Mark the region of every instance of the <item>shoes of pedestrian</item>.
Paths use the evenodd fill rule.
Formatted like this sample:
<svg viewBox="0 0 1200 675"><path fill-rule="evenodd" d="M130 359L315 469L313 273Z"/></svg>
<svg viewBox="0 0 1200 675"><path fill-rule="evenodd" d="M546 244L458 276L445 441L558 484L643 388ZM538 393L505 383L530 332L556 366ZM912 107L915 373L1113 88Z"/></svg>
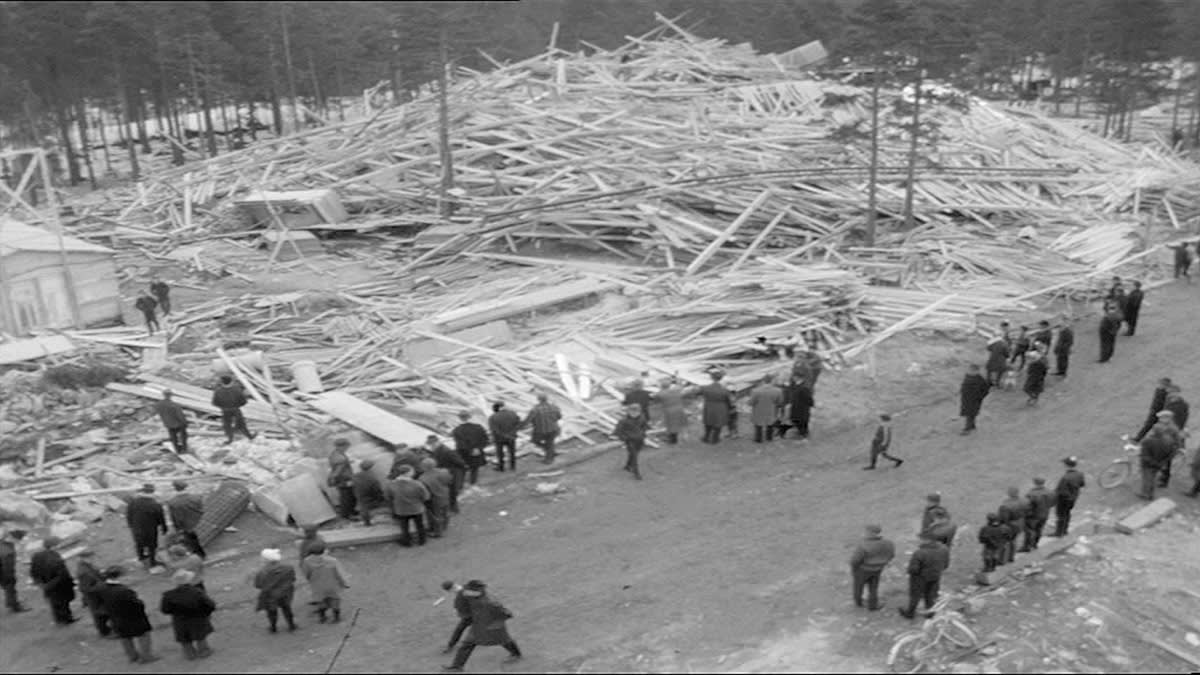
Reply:
<svg viewBox="0 0 1200 675"><path fill-rule="evenodd" d="M898 613L903 617L907 619L914 619L915 616L914 613L906 611L902 608L898 608Z"/></svg>
<svg viewBox="0 0 1200 675"><path fill-rule="evenodd" d="M884 608L882 604L877 604L875 605L868 606L868 610L871 611L878 611Z"/></svg>
<svg viewBox="0 0 1200 675"><path fill-rule="evenodd" d="M233 443L233 439L231 438L224 441L223 445L230 445Z"/></svg>
<svg viewBox="0 0 1200 675"><path fill-rule="evenodd" d="M960 435L965 436L970 434L971 433L970 430L969 430L963 429L965 430L960 431Z"/></svg>
<svg viewBox="0 0 1200 675"><path fill-rule="evenodd" d="M502 466L498 466L494 467L496 471L500 472L504 472L505 470L506 469Z"/></svg>
<svg viewBox="0 0 1200 675"><path fill-rule="evenodd" d="M448 645L442 650L442 654L447 654L451 653L454 649L454 645Z"/></svg>
<svg viewBox="0 0 1200 675"><path fill-rule="evenodd" d="M139 663L143 664L147 664L152 663L158 661L161 657L153 655L139 657Z"/></svg>
<svg viewBox="0 0 1200 675"><path fill-rule="evenodd" d="M862 467L863 470L873 470L877 468L873 465L871 466Z"/></svg>
<svg viewBox="0 0 1200 675"><path fill-rule="evenodd" d="M196 654L198 658L206 658L212 655L213 651L209 648L197 648Z"/></svg>
<svg viewBox="0 0 1200 675"><path fill-rule="evenodd" d="M897 459L895 460L894 460L896 468L900 467L904 462L904 460L902 459Z"/></svg>
<svg viewBox="0 0 1200 675"><path fill-rule="evenodd" d="M294 623L290 623L288 627L288 631L291 632L295 632L293 631L297 630L297 625Z"/></svg>
<svg viewBox="0 0 1200 675"><path fill-rule="evenodd" d="M270 633L277 633L277 626L275 625L269 625L268 629Z"/></svg>
<svg viewBox="0 0 1200 675"><path fill-rule="evenodd" d="M860 607L860 608L864 606L863 602L860 600L855 600L854 603L856 607Z"/></svg>

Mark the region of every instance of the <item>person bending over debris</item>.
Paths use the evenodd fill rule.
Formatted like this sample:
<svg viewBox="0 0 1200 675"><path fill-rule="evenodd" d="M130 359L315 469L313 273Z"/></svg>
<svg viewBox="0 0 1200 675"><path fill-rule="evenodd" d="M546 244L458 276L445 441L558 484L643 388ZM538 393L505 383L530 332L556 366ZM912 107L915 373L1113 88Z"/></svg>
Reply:
<svg viewBox="0 0 1200 675"><path fill-rule="evenodd" d="M213 631L211 616L216 607L214 602L208 595L202 585L196 583L192 572L180 569L171 576L175 587L163 593L160 604L160 611L171 617L175 640L180 644L186 660L209 657L213 652L207 643L207 638Z"/></svg>
<svg viewBox="0 0 1200 675"><path fill-rule="evenodd" d="M556 457L555 446L555 441L560 432L559 423L562 417L561 413L557 406L549 402L547 393L539 392L537 396L537 404L531 409L522 425L531 427L531 439L534 444L543 449L544 453L543 464L552 464Z"/></svg>
<svg viewBox="0 0 1200 675"><path fill-rule="evenodd" d="M467 479L471 485L476 485L478 478L478 469L486 464L485 449L489 441L487 433L483 426L470 421L471 415L470 411L464 410L459 413L460 424L453 429L451 435L454 441L456 451L462 458L467 468Z"/></svg>
<svg viewBox="0 0 1200 675"><path fill-rule="evenodd" d="M120 640L130 662L146 664L156 662L160 658L153 653L151 635L152 627L146 614L144 604L135 591L119 581L125 571L119 566L112 566L105 570L105 585L100 591L102 601L115 634Z"/></svg>
<svg viewBox="0 0 1200 675"><path fill-rule="evenodd" d="M234 432L238 431L245 435L247 439L253 440L256 436L248 430L247 424L241 409L248 403L243 387L234 381L233 376L225 375L220 378L220 383L214 388L211 401L212 405L220 410L223 429L226 436L225 444L231 444L234 439Z"/></svg>
<svg viewBox="0 0 1200 675"><path fill-rule="evenodd" d="M143 293L137 299L134 306L142 313L149 335L153 335L155 331L161 329L157 319L156 312L157 302L149 294Z"/></svg>
<svg viewBox="0 0 1200 675"><path fill-rule="evenodd" d="M862 469L867 470L872 470L876 468L877 459L881 456L892 461L895 467L901 466L904 460L888 454L892 439L891 416L887 414L880 414L880 423L873 437L870 452L870 464Z"/></svg>
<svg viewBox="0 0 1200 675"><path fill-rule="evenodd" d="M976 430L976 420L980 412L982 404L990 389L989 381L979 374L980 369L978 365L971 363L960 387L960 416L965 419L965 425L960 434L967 435Z"/></svg>
<svg viewBox="0 0 1200 675"><path fill-rule="evenodd" d="M155 486L150 483L144 483L141 489L141 493L135 496L127 506L126 521L129 528L135 545L137 556L147 570L162 566L157 558L158 538L161 531L162 536L167 534L167 526L163 506L154 498Z"/></svg>
<svg viewBox="0 0 1200 675"><path fill-rule="evenodd" d="M451 581L443 581L442 586L443 590L456 593L453 603L454 609L459 619L443 652L445 654L451 653L471 623L470 607L467 598L463 593L464 588Z"/></svg>
<svg viewBox="0 0 1200 675"><path fill-rule="evenodd" d="M154 297L158 305L162 310L164 316L169 315L171 311L171 306L169 294L170 289L168 285L159 278L155 276L149 285L150 294Z"/></svg>
<svg viewBox="0 0 1200 675"><path fill-rule="evenodd" d="M512 617L512 613L499 602L487 595L486 584L478 580L471 580L464 585L462 593L466 600L467 607L471 618L468 635L459 647L451 664L443 669L452 672L461 672L476 646L502 645L510 654L508 662L513 662L521 658L522 654L518 646L508 633L505 622Z"/></svg>
<svg viewBox="0 0 1200 675"><path fill-rule="evenodd" d="M334 448L328 458L330 473L326 483L338 491L338 514L343 518L349 520L355 517L356 511L355 494L353 488L353 469L346 453L350 445L349 440L342 438L337 438L334 443Z"/></svg>
<svg viewBox="0 0 1200 675"><path fill-rule="evenodd" d="M188 452L187 442L188 438L187 428L188 421L181 406L173 401L173 394L171 390L167 389L162 391L162 400L155 402L155 409L168 433L171 444L177 454L184 454Z"/></svg>
<svg viewBox="0 0 1200 675"><path fill-rule="evenodd" d="M15 528L10 530L0 530L0 588L3 592L5 605L10 612L15 613L30 611L20 603L17 591L17 564L16 543L24 538L25 530Z"/></svg>
<svg viewBox="0 0 1200 675"><path fill-rule="evenodd" d="M638 463L638 457L644 445L648 424L646 418L642 416L640 406L636 404L627 404L625 408L625 415L619 420L613 433L616 437L624 443L627 453L627 459L623 469L631 472L635 479L642 480Z"/></svg>
<svg viewBox="0 0 1200 675"><path fill-rule="evenodd" d="M324 544L314 547L311 555L301 561L300 567L309 584L312 597L312 603L316 608L319 623L327 623L327 612L332 612L332 623L341 622L341 590L349 588L346 576L338 560L327 553Z"/></svg>
<svg viewBox="0 0 1200 675"><path fill-rule="evenodd" d="M853 599L856 607L863 607L863 592L865 587L867 594L867 608L873 611L881 609L878 597L878 587L883 570L895 556L895 547L893 542L881 536L882 528L878 525L866 525L866 536L856 547L850 559L853 585Z"/></svg>
<svg viewBox="0 0 1200 675"><path fill-rule="evenodd" d="M206 558L206 553L196 533L196 529L202 520L204 512L203 498L188 491L188 484L182 480L177 480L172 483L176 493L167 503L167 509L169 517L178 537L177 540L202 559Z"/></svg>
<svg viewBox="0 0 1200 675"><path fill-rule="evenodd" d="M498 471L505 472L505 465L506 453L510 469L515 472L516 460L516 442L521 422L520 417L514 412L505 407L504 402L495 402L492 407L493 413L488 420L488 424L492 439L496 447L496 467Z"/></svg>
<svg viewBox="0 0 1200 675"><path fill-rule="evenodd" d="M296 577L294 568L281 562L283 557L278 549L264 549L260 554L265 563L254 578L254 587L259 590L256 611L265 611L269 622L269 632L277 633L278 616L281 612L288 625L289 632L296 630L292 606ZM323 543L319 548L324 549Z"/></svg>

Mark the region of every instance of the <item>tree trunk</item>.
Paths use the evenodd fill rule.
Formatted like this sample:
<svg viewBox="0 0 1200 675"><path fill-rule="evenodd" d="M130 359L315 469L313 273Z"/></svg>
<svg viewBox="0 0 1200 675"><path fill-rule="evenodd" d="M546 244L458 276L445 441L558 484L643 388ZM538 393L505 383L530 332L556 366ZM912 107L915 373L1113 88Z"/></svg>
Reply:
<svg viewBox="0 0 1200 675"><path fill-rule="evenodd" d="M106 176L112 176L116 175L113 166L105 129L106 121L103 112L103 106L98 111L98 115L96 119L96 124L102 148L102 152L105 164L105 170Z"/></svg>
<svg viewBox="0 0 1200 675"><path fill-rule="evenodd" d="M275 56L275 46L272 40L269 44L269 59L270 91L272 114L274 130L276 136L283 136L283 118L279 96L279 88Z"/></svg>
<svg viewBox="0 0 1200 675"><path fill-rule="evenodd" d="M1076 91L1074 111L1074 116L1078 118L1081 114L1081 105L1083 90L1087 83L1088 71L1088 64L1090 60L1090 39L1088 43L1089 46L1085 48L1081 64L1079 79Z"/></svg>
<svg viewBox="0 0 1200 675"><path fill-rule="evenodd" d="M81 149L85 165L90 186L93 191L98 188L91 156L92 152L88 138L87 127L86 107L84 101L78 101L76 108L76 117Z"/></svg>
<svg viewBox="0 0 1200 675"><path fill-rule="evenodd" d="M251 141L257 141L257 127L258 123L256 103L253 99L248 102L248 129Z"/></svg>
<svg viewBox="0 0 1200 675"><path fill-rule="evenodd" d="M337 89L336 93L339 122L345 122L344 99L346 95L343 78L342 70L340 62L335 63L335 82Z"/></svg>
<svg viewBox="0 0 1200 675"><path fill-rule="evenodd" d="M125 148L128 154L130 163L131 179L135 181L140 180L140 168L131 132L126 126L129 122L128 113L130 106L130 94L126 87L123 72L119 60L114 60L114 69L123 104L122 110L118 111L118 120L122 133Z"/></svg>
<svg viewBox="0 0 1200 675"><path fill-rule="evenodd" d="M439 32L438 89L439 152L441 167L441 178L439 196L439 210L441 217L446 218L453 212L449 191L453 188L453 162L449 139L448 92L448 85L447 70L448 65L447 52L447 37L444 25Z"/></svg>
<svg viewBox="0 0 1200 675"><path fill-rule="evenodd" d="M315 103L314 104L321 112L323 117L328 118L325 98L321 89L311 49L307 53L310 72L310 76Z"/></svg>
<svg viewBox="0 0 1200 675"><path fill-rule="evenodd" d="M906 186L904 208L905 225L908 230L915 226L915 217L913 212L915 187L915 169L918 147L923 81L923 67L922 60L918 56L917 65L917 72L913 120L910 145L907 162L906 177Z"/></svg>
<svg viewBox="0 0 1200 675"><path fill-rule="evenodd" d="M293 127L292 133L298 132L301 128L298 106L298 98L293 68L293 64L290 46L290 40L289 23L287 17L288 2L280 2L280 20L284 53L286 82L291 103L291 115Z"/></svg>
<svg viewBox="0 0 1200 675"><path fill-rule="evenodd" d="M879 130L878 117L881 82L881 75L879 69L880 56L877 51L875 58L872 89L870 162L868 180L868 198L867 221L865 244L868 248L874 246L876 236L877 220L877 172L878 168Z"/></svg>
<svg viewBox="0 0 1200 675"><path fill-rule="evenodd" d="M228 105L226 99L222 96L220 99L220 115L222 122L227 151L232 151L235 137L235 134L231 132L227 109Z"/></svg>
<svg viewBox="0 0 1200 675"><path fill-rule="evenodd" d="M74 186L82 181L74 148L71 141L69 128L70 122L70 107L64 99L56 61L51 57L47 63L54 108L54 115L60 137L63 143L70 185Z"/></svg>
<svg viewBox="0 0 1200 675"><path fill-rule="evenodd" d="M392 41L389 52L389 74L392 93L392 105L398 105L400 101L402 89L402 79L398 56L399 44L399 33L395 30L391 30Z"/></svg>
<svg viewBox="0 0 1200 675"><path fill-rule="evenodd" d="M152 147L150 143L146 122L146 107L144 98L140 87L136 86L132 87L133 93L137 127L139 141L142 145L144 154L148 155L152 154Z"/></svg>
<svg viewBox="0 0 1200 675"><path fill-rule="evenodd" d="M200 91L202 112L205 129L206 143L208 152L210 157L215 157L218 153L211 110L211 101L207 76L201 80Z"/></svg>

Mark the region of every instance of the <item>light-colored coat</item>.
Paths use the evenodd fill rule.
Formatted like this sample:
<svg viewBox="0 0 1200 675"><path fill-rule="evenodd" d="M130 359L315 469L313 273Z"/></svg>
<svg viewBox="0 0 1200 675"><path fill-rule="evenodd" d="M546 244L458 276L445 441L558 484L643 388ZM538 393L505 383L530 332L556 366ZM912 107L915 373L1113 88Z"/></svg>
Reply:
<svg viewBox="0 0 1200 675"><path fill-rule="evenodd" d="M751 423L756 426L769 426L778 420L780 408L783 402L783 392L778 386L768 383L764 383L752 390L749 401L751 409Z"/></svg>
<svg viewBox="0 0 1200 675"><path fill-rule="evenodd" d="M680 433L687 425L687 419L683 401L683 392L678 387L670 386L659 391L655 397L662 407L664 425L668 433Z"/></svg>
<svg viewBox="0 0 1200 675"><path fill-rule="evenodd" d="M309 584L313 601L318 601L340 597L341 590L349 587L344 573L339 562L333 557L327 554L307 556L300 564L301 570Z"/></svg>
<svg viewBox="0 0 1200 675"><path fill-rule="evenodd" d="M418 516L424 514L425 509L424 503L430 499L430 494L428 490L422 483L410 478L399 477L385 486L385 492L391 504L393 514L397 516Z"/></svg>

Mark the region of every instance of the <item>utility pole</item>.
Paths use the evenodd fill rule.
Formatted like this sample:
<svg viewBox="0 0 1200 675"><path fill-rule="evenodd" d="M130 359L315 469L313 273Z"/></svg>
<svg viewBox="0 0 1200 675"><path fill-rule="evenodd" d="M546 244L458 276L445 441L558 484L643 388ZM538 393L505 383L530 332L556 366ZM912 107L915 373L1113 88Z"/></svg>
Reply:
<svg viewBox="0 0 1200 675"><path fill-rule="evenodd" d="M874 55L874 65L871 107L871 127L870 160L868 178L868 205L866 235L866 246L872 247L875 243L877 224L877 182L879 138L879 101L881 85L880 64L880 55L877 49Z"/></svg>
<svg viewBox="0 0 1200 675"><path fill-rule="evenodd" d="M280 2L280 20L282 31L286 76L291 101L293 133L299 132L300 128L297 93L294 75L290 45L290 36L287 18L288 2Z"/></svg>
<svg viewBox="0 0 1200 675"><path fill-rule="evenodd" d="M453 211L449 192L453 187L453 160L449 142L448 90L448 77L447 34L444 20L439 31L438 62L438 106L439 128L439 151L441 167L441 179L439 199L439 212L442 218L447 218Z"/></svg>
<svg viewBox="0 0 1200 675"><path fill-rule="evenodd" d="M911 229L915 224L913 209L915 186L915 168L917 156L923 82L924 78L923 61L920 47L917 54L915 98L911 134L906 173L906 187L904 208L905 227Z"/></svg>

